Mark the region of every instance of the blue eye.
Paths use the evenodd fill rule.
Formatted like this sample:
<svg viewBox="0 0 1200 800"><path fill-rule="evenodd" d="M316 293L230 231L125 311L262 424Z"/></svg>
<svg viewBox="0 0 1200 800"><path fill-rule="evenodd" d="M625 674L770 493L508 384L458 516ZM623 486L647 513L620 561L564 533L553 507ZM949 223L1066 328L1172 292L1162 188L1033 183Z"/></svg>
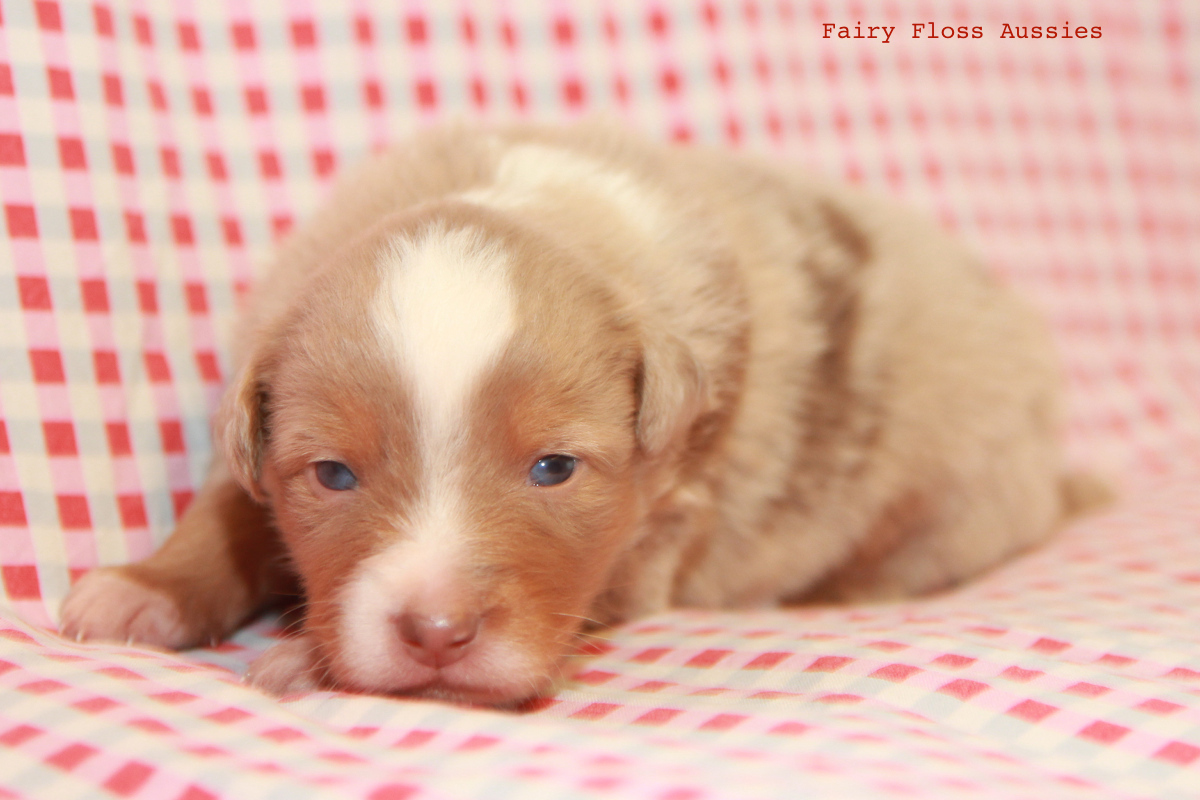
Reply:
<svg viewBox="0 0 1200 800"><path fill-rule="evenodd" d="M537 486L553 486L563 483L571 477L575 469L577 460L570 456L554 454L542 457L533 467L530 471L529 476L531 483Z"/></svg>
<svg viewBox="0 0 1200 800"><path fill-rule="evenodd" d="M334 461L320 461L315 463L315 475L322 486L333 491L347 491L357 487L357 479L351 470L344 464Z"/></svg>

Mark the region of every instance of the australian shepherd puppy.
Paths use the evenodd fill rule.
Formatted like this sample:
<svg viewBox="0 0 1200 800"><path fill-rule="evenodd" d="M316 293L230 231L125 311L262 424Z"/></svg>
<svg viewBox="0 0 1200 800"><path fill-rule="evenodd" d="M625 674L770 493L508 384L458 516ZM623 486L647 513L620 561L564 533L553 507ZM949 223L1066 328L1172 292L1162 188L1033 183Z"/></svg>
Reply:
<svg viewBox="0 0 1200 800"><path fill-rule="evenodd" d="M261 279L237 339L236 369L214 424L221 457L163 549L141 563L93 571L77 584L61 609L64 635L182 648L223 638L295 578L306 601L303 632L274 646L250 670L253 682L276 694L320 687L512 705L550 688L586 619L609 624L678 606L746 609L808 599L892 599L951 586L1046 538L1073 505L1058 442L1060 376L1043 324L960 246L919 218L791 169L697 148L665 148L607 128L443 129L425 133L349 173L318 212L288 238Z"/></svg>

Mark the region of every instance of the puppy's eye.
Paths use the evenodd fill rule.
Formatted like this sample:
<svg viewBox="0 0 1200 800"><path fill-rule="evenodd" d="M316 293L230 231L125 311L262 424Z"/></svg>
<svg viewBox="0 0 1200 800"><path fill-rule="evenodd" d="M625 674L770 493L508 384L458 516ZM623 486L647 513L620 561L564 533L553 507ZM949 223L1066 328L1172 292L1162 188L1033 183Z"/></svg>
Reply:
<svg viewBox="0 0 1200 800"><path fill-rule="evenodd" d="M314 469L317 480L325 488L334 491L347 491L357 487L357 478L346 465L335 461L319 461L314 464Z"/></svg>
<svg viewBox="0 0 1200 800"><path fill-rule="evenodd" d="M570 456L554 454L542 457L533 467L530 471L529 476L531 483L537 486L553 486L563 483L571 477L576 467L577 460Z"/></svg>

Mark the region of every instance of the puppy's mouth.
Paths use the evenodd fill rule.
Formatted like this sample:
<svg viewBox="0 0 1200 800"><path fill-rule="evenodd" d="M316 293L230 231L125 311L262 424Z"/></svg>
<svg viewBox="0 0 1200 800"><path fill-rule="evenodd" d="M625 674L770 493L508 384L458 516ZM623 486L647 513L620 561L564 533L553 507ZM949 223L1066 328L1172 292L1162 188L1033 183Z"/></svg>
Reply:
<svg viewBox="0 0 1200 800"><path fill-rule="evenodd" d="M522 693L514 693L510 687L497 687L460 683L440 676L426 683L394 692L401 696L467 705L504 709L515 708L542 695L550 681L542 681L542 685L530 685Z"/></svg>
<svg viewBox="0 0 1200 800"><path fill-rule="evenodd" d="M335 681L347 688L361 692L440 701L466 705L505 709L514 708L539 697L548 691L552 683L549 677L543 676L526 678L518 682L513 680L513 676L506 676L506 680L495 682L479 679L474 676L468 679L439 670L431 676L401 681L388 680L382 674L377 681L343 680ZM401 666L398 671L408 671Z"/></svg>
<svg viewBox="0 0 1200 800"><path fill-rule="evenodd" d="M450 663L420 663L395 639L373 650L355 648L345 639L325 644L323 649L333 654L328 675L334 685L357 692L411 697L498 708L516 707L547 692L554 683L554 676L562 672L561 659L547 659L544 654L536 654L502 636L484 636L472 644L468 653Z"/></svg>

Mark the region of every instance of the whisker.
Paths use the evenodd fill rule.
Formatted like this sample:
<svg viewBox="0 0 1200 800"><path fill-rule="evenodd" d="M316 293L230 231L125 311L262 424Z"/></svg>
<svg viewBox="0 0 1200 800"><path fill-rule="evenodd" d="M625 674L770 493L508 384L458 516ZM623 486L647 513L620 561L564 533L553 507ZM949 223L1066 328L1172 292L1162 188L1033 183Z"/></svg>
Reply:
<svg viewBox="0 0 1200 800"><path fill-rule="evenodd" d="M593 618L581 615L559 612L552 612L552 615L566 617L576 619L589 624L598 628L607 628L612 627L607 624Z"/></svg>

